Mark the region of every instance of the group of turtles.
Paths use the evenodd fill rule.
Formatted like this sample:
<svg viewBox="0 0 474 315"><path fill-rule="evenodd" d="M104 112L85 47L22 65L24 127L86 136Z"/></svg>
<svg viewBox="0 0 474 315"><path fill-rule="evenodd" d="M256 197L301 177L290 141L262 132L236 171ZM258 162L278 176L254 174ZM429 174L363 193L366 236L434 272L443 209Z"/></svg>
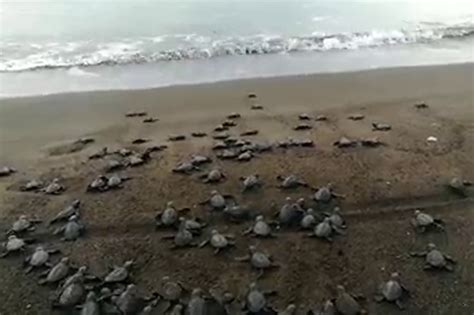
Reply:
<svg viewBox="0 0 474 315"><path fill-rule="evenodd" d="M205 293L199 288L192 289L177 281L164 276L159 290L146 298L129 279L135 262L130 260L112 268L109 273L101 277L89 274L86 266L75 267L68 257L60 257L54 265L51 258L61 253L57 250L39 244L24 261L25 273L37 269L43 269L39 276L39 284L55 288L55 296L51 304L70 312L78 312L82 315L117 314L187 314L192 315L223 314L280 314L357 315L365 312L360 300L362 296L349 293L341 284L336 287L336 296L315 307L302 310L291 304L285 309L276 311L267 298L277 292L263 290L256 282L250 284L245 295L238 297L229 292L212 289ZM339 235L346 235L348 227L336 200L345 196L335 192L331 184L314 188L301 178L293 174L276 176L277 185L281 190L304 188L313 189L309 202L303 198L294 201L288 196L271 218L249 207L239 204L234 196L222 194L216 189L200 204L212 212L221 214L223 219L233 222L252 222L242 233L241 237L275 238L281 229L291 229L304 231L304 235L331 242ZM211 246L215 254L237 245L239 239L234 235L223 234L202 219L188 216L189 208L178 209L171 200L153 219L157 229L176 229L174 233L162 237L172 241L171 249ZM217 158L249 161L257 154L270 151L274 148L307 147L313 146L312 140L305 139L301 140L290 139L273 144L251 141L246 138L235 138L224 132L237 125L241 115L237 113L230 113L224 122L216 127L214 138L219 141L213 147ZM103 174L94 179L86 188L87 192L104 192L119 188L130 177L119 175L115 171L145 164L151 159L151 152L164 150L167 146L152 146L140 152L128 149L110 151L104 148L88 157L93 160L108 158ZM86 226L80 220L80 200L75 200L47 222L54 235L60 235L63 241L74 241L84 234ZM42 221L22 214L8 230L1 258L20 252L25 252L35 240L29 236ZM176 165L172 172L183 174L201 173L197 178L205 184L218 184L228 178L221 168L213 168L205 172L203 167L213 163L212 157L196 154ZM410 292L403 284L398 273L394 272L375 290L374 299L379 302L385 301L396 304L402 310ZM248 262L253 270L257 270L257 280L267 272L281 267L270 254L254 245L250 245L247 255L233 258L239 262ZM425 251L409 253L414 257L424 257L425 269L453 271L456 260L437 249L435 244L429 242ZM417 232L424 233L430 230L444 232L445 222L417 209L410 221ZM49 184L34 180L21 185L21 190L42 192L48 194L59 194L67 190L58 179L53 179ZM240 177L243 193L262 188L265 182L257 173ZM342 138L334 144L339 147L348 147L360 144L364 146L375 146L381 144L376 138L354 141ZM456 177L447 184L450 190L464 196L470 183ZM294 130L304 130L313 128L306 121L326 121L326 116L311 117L307 114L301 114L298 119L302 121ZM382 123L372 123L373 131L388 131L392 126ZM8 176L16 172L14 168L4 167L0 169L0 176ZM147 112L129 112L126 117L147 117ZM258 134L258 130L246 130L240 137L250 137ZM169 141L180 141L186 139L184 135L169 136ZM365 116L358 114L347 117L352 120L362 120ZM208 134L197 130L192 137L204 137ZM152 123L159 120L155 118L144 118L143 123ZM254 102L251 109L262 110L261 106ZM146 139L135 139L133 143L146 143ZM249 100L255 100L255 94L248 94Z"/></svg>

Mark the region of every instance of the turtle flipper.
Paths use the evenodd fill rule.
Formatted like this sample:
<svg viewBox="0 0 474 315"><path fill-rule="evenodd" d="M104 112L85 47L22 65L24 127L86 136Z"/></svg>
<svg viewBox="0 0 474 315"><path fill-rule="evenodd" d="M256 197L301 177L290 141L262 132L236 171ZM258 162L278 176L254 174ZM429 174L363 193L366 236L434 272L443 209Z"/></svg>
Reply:
<svg viewBox="0 0 474 315"><path fill-rule="evenodd" d="M378 293L374 295L374 300L375 302L380 303L384 301L384 298L382 294Z"/></svg>
<svg viewBox="0 0 474 315"><path fill-rule="evenodd" d="M250 261L251 257L250 255L245 255L247 256L243 256L234 258L235 261L242 262Z"/></svg>

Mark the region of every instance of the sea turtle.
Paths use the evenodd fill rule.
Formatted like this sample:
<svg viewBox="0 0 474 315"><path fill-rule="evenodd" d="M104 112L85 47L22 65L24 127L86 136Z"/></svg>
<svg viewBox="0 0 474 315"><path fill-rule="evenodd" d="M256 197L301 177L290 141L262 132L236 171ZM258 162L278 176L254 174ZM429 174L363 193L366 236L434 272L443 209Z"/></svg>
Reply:
<svg viewBox="0 0 474 315"><path fill-rule="evenodd" d="M129 284L116 300L115 303L122 314L137 314L140 310L142 300L139 296L138 290L135 284Z"/></svg>
<svg viewBox="0 0 474 315"><path fill-rule="evenodd" d="M176 234L172 235L166 235L161 238L166 239L171 239L173 240L173 244L171 248L171 249L175 249L196 246L192 232L187 229L186 228L185 224L185 220L184 216L179 218L180 223L179 228Z"/></svg>
<svg viewBox="0 0 474 315"><path fill-rule="evenodd" d="M136 167L142 165L147 161L141 157L143 156L137 155L132 155L128 158L127 165L131 167Z"/></svg>
<svg viewBox="0 0 474 315"><path fill-rule="evenodd" d="M234 222L238 222L247 220L253 217L253 214L250 208L246 206L243 206L235 204L233 205L227 205L223 210L224 219L225 218Z"/></svg>
<svg viewBox="0 0 474 315"><path fill-rule="evenodd" d="M343 136L338 141L334 142L334 144L333 145L338 147L341 148L353 147L357 145L357 141L351 140Z"/></svg>
<svg viewBox="0 0 474 315"><path fill-rule="evenodd" d="M312 208L308 208L310 209L307 209L300 222L300 228L306 230L313 229L316 223L315 213L313 209Z"/></svg>
<svg viewBox="0 0 474 315"><path fill-rule="evenodd" d="M240 177L241 182L242 180L243 188L243 192L247 192L253 190L262 186L263 184L258 174L254 174L246 177Z"/></svg>
<svg viewBox="0 0 474 315"><path fill-rule="evenodd" d="M111 172L122 169L126 167L126 163L116 159L111 159L106 162L106 166L104 168L105 172Z"/></svg>
<svg viewBox="0 0 474 315"><path fill-rule="evenodd" d="M308 315L310 314L315 315L336 315L337 313L337 311L333 301L328 299L320 306L315 308L316 309L311 309L308 313Z"/></svg>
<svg viewBox="0 0 474 315"><path fill-rule="evenodd" d="M142 144L150 141L149 139L141 138L137 138L133 140L130 142L133 144Z"/></svg>
<svg viewBox="0 0 474 315"><path fill-rule="evenodd" d="M310 139L296 139L295 142L297 146L304 147L313 147L314 145L314 141Z"/></svg>
<svg viewBox="0 0 474 315"><path fill-rule="evenodd" d="M258 237L266 238L267 237L274 237L274 234L272 233L272 229L269 223L265 222L264 218L261 214L255 218L255 221L253 225L249 228L243 232L243 235L253 234L253 236Z"/></svg>
<svg viewBox="0 0 474 315"><path fill-rule="evenodd" d="M357 296L347 293L345 289L342 285L337 285L337 296L334 304L338 312L342 315L354 315L361 314L362 310L361 305L356 301Z"/></svg>
<svg viewBox="0 0 474 315"><path fill-rule="evenodd" d="M191 135L192 137L199 138L206 137L207 135L207 133L199 131L194 131L196 132L192 132Z"/></svg>
<svg viewBox="0 0 474 315"><path fill-rule="evenodd" d="M405 308L402 301L409 292L400 282L400 278L398 273L395 272L391 274L390 280L381 284L379 288L379 292L375 296L375 301L380 302L385 301L389 302L394 303L402 310Z"/></svg>
<svg viewBox="0 0 474 315"><path fill-rule="evenodd" d="M267 142L256 142L258 143L254 143L254 151L259 153L271 151L273 149L273 145L271 143Z"/></svg>
<svg viewBox="0 0 474 315"><path fill-rule="evenodd" d="M249 254L245 256L235 258L236 261L250 261L252 268L256 269L259 273L258 278L262 277L265 270L279 267L279 265L273 262L271 255L269 255L261 251L257 250L256 246L251 245L253 246L249 246Z"/></svg>
<svg viewBox="0 0 474 315"><path fill-rule="evenodd" d="M315 237L327 240L328 241L332 241L332 236L336 233L342 233L342 231L334 229L328 216L323 221L317 224L314 228L312 233L308 234L309 237Z"/></svg>
<svg viewBox="0 0 474 315"><path fill-rule="evenodd" d="M315 121L326 121L328 120L327 116L320 114L319 116L318 114L315 118Z"/></svg>
<svg viewBox="0 0 474 315"><path fill-rule="evenodd" d="M86 274L87 268L86 266L82 266L78 268L78 269L75 273L65 279L65 281L61 284L60 288L63 289L73 283L78 282L83 282L86 278Z"/></svg>
<svg viewBox="0 0 474 315"><path fill-rule="evenodd" d="M230 148L230 145L227 143L223 141L219 141L213 144L215 145L212 146L212 150L216 151L217 150L221 150Z"/></svg>
<svg viewBox="0 0 474 315"><path fill-rule="evenodd" d="M87 187L87 191L90 192L102 192L107 190L108 188L107 184L108 180L108 178L102 175L100 175L91 182Z"/></svg>
<svg viewBox="0 0 474 315"><path fill-rule="evenodd" d="M118 283L120 283L126 281L129 277L131 268L132 268L134 264L134 260L128 260L121 266L114 266L109 273L105 276L104 281L105 284Z"/></svg>
<svg viewBox="0 0 474 315"><path fill-rule="evenodd" d="M297 125L293 128L293 129L297 131L302 130L308 130L314 128L309 124L305 123L301 123Z"/></svg>
<svg viewBox="0 0 474 315"><path fill-rule="evenodd" d="M214 254L217 254L222 250L229 247L234 246L235 246L235 242L232 240L234 236L228 235L224 235L220 233L215 229L211 231L211 235L209 239L203 241L199 246L201 248L209 244L215 249Z"/></svg>
<svg viewBox="0 0 474 315"><path fill-rule="evenodd" d="M185 219L183 224L185 229L192 233L194 235L200 235L202 231L202 230L207 224L199 219L197 218L193 219Z"/></svg>
<svg viewBox="0 0 474 315"><path fill-rule="evenodd" d="M248 129L250 130L246 130L239 135L241 136L253 136L258 134L260 132L256 129Z"/></svg>
<svg viewBox="0 0 474 315"><path fill-rule="evenodd" d="M225 127L234 127L238 124L235 121L228 119L226 120L221 124Z"/></svg>
<svg viewBox="0 0 474 315"><path fill-rule="evenodd" d="M44 188L43 187L43 192L47 194L53 195L57 195L61 193L65 190L65 187L59 183L59 179L58 178L54 178L52 182Z"/></svg>
<svg viewBox="0 0 474 315"><path fill-rule="evenodd" d="M245 300L245 304L244 308L252 314L259 314L260 312L264 312L268 310L267 299L266 301L266 296L274 292L267 292L260 290L257 284L254 282L249 285L248 291Z"/></svg>
<svg viewBox="0 0 474 315"><path fill-rule="evenodd" d="M0 258L4 258L5 257L11 253L15 252L22 251L25 249L27 243L24 239L20 238L15 235L9 235L7 240L3 245L4 249L2 253L0 254Z"/></svg>
<svg viewBox="0 0 474 315"><path fill-rule="evenodd" d="M356 121L364 119L366 117L362 114L355 113L357 114L352 114L347 117L349 118L347 119Z"/></svg>
<svg viewBox="0 0 474 315"><path fill-rule="evenodd" d="M142 155L148 155L154 152L157 152L165 150L168 146L166 145L151 145L153 146L149 146L144 150Z"/></svg>
<svg viewBox="0 0 474 315"><path fill-rule="evenodd" d="M243 162L249 161L254 157L251 151L246 151L241 153L237 156L237 160Z"/></svg>
<svg viewBox="0 0 474 315"><path fill-rule="evenodd" d="M278 314L279 315L292 315L296 314L296 312L297 308L295 304L289 304L283 311L279 311Z"/></svg>
<svg viewBox="0 0 474 315"><path fill-rule="evenodd" d="M425 102L417 102L419 103L415 103L414 106L415 108L420 109L425 109L429 107Z"/></svg>
<svg viewBox="0 0 474 315"><path fill-rule="evenodd" d="M233 149L226 149L216 155L220 159L234 159L238 157L240 155L238 151Z"/></svg>
<svg viewBox="0 0 474 315"><path fill-rule="evenodd" d="M229 119L237 119L241 118L241 114L234 112L233 112L227 115L228 120Z"/></svg>
<svg viewBox="0 0 474 315"><path fill-rule="evenodd" d="M195 154L197 155L192 155L191 158L190 163L196 166L202 165L204 164L211 163L212 161L212 159L207 156L201 155L199 155Z"/></svg>
<svg viewBox="0 0 474 315"><path fill-rule="evenodd" d="M367 138L362 138L360 141L361 145L365 147L376 147L384 145L385 144L376 137L369 137Z"/></svg>
<svg viewBox="0 0 474 315"><path fill-rule="evenodd" d="M216 169L213 169L206 174L201 175L200 177L203 181L205 183L217 183L222 181L226 179L226 175L219 169L215 168Z"/></svg>
<svg viewBox="0 0 474 315"><path fill-rule="evenodd" d="M175 173L189 174L193 172L194 171L198 171L201 169L195 165L191 162L188 162L184 161L186 162L181 162L176 165L176 166L172 171Z"/></svg>
<svg viewBox="0 0 474 315"><path fill-rule="evenodd" d="M49 224L53 224L57 222L67 220L73 215L79 215L79 208L81 203L80 200L76 199L70 204L69 204L62 210L52 219L49 222Z"/></svg>
<svg viewBox="0 0 474 315"><path fill-rule="evenodd" d="M50 284L57 283L67 277L71 269L70 264L70 259L67 257L63 257L60 261L49 270L41 274L45 277L39 281L39 284Z"/></svg>
<svg viewBox="0 0 474 315"><path fill-rule="evenodd" d="M76 240L83 234L85 230L85 226L79 221L79 217L75 215L72 215L68 220L68 222L63 226L55 230L54 234L56 235L63 234L62 240L65 241L74 241Z"/></svg>
<svg viewBox="0 0 474 315"><path fill-rule="evenodd" d="M434 228L444 231L444 228L442 224L443 223L440 219L436 219L432 217L432 216L417 209L414 213L414 218L412 218L411 222L415 229L421 232L425 232L427 229Z"/></svg>
<svg viewBox="0 0 474 315"><path fill-rule="evenodd" d="M123 181L127 179L127 178L119 176L120 175L115 174L113 175L111 175L107 180L107 189L115 189L122 188L122 185Z"/></svg>
<svg viewBox="0 0 474 315"><path fill-rule="evenodd" d="M467 196L467 186L471 186L471 182L461 179L463 178L457 177L453 177L448 184L448 188L453 192L463 197Z"/></svg>
<svg viewBox="0 0 474 315"><path fill-rule="evenodd" d="M336 193L334 191L331 184L328 184L317 189L313 196L313 199L317 202L322 203L326 203L330 202L333 198L344 198L344 196Z"/></svg>
<svg viewBox="0 0 474 315"><path fill-rule="evenodd" d="M166 204L166 208L162 211L158 212L155 217L156 226L159 227L170 227L175 225L178 223L178 219L179 213L185 211L189 211L189 208L178 209L174 206L174 202L170 201Z"/></svg>
<svg viewBox="0 0 474 315"><path fill-rule="evenodd" d="M174 303L179 302L179 301L183 296L184 292L187 291L181 282L177 281L173 281L169 276L164 276L162 279L162 284L161 289L159 293L160 297L166 301L168 301Z"/></svg>
<svg viewBox="0 0 474 315"><path fill-rule="evenodd" d="M100 315L101 313L101 307L98 300L95 292L91 291L87 294L85 302L82 306L80 315Z"/></svg>
<svg viewBox="0 0 474 315"><path fill-rule="evenodd" d="M218 140L224 140L230 137L230 135L226 132L222 132L215 134L213 137L213 139Z"/></svg>
<svg viewBox="0 0 474 315"><path fill-rule="evenodd" d="M7 233L7 234L14 233L18 234L19 233L36 230L35 229L34 225L41 222L41 220L35 219L30 219L25 215L20 215L18 219L14 222L13 223L11 228Z"/></svg>
<svg viewBox="0 0 474 315"><path fill-rule="evenodd" d="M4 166L0 168L0 177L4 177L9 176L17 171L16 170L16 169L6 166Z"/></svg>
<svg viewBox="0 0 474 315"><path fill-rule="evenodd" d="M342 217L339 207L335 207L332 212L333 213L327 213L330 223L333 229L334 229L340 233L344 233L340 230L347 228L345 220Z"/></svg>
<svg viewBox="0 0 474 315"><path fill-rule="evenodd" d="M441 270L443 269L449 271L453 271L453 266L451 266L457 262L450 256L445 254L438 250L435 244L429 243L427 246L427 250L422 252L415 252L411 253L412 256L416 256L425 257L425 263L424 270Z"/></svg>
<svg viewBox="0 0 474 315"><path fill-rule="evenodd" d="M143 121L143 123L153 123L159 121L159 119L154 117L147 117L149 118L145 118Z"/></svg>
<svg viewBox="0 0 474 315"><path fill-rule="evenodd" d="M253 110L262 110L264 109L262 105L258 104L252 104L250 109Z"/></svg>
<svg viewBox="0 0 474 315"><path fill-rule="evenodd" d="M74 280L63 286L58 299L52 306L66 308L75 306L81 302L86 292L84 284L84 277L77 276Z"/></svg>
<svg viewBox="0 0 474 315"><path fill-rule="evenodd" d="M211 195L210 198L200 203L201 205L205 205L207 204L213 210L223 210L226 206L228 204L227 201L228 199L232 199L234 198L230 195L224 195L220 193L216 190L212 190L214 191L211 191Z"/></svg>
<svg viewBox="0 0 474 315"><path fill-rule="evenodd" d="M306 187L308 187L308 184L306 182L295 175L283 176L280 175L276 178L281 182L278 186L279 188L284 189L293 189L301 186Z"/></svg>
<svg viewBox="0 0 474 315"><path fill-rule="evenodd" d="M126 117L141 117L146 116L148 115L146 111L130 111L125 114Z"/></svg>
<svg viewBox="0 0 474 315"><path fill-rule="evenodd" d="M299 120L311 120L311 116L306 113L302 113L298 115Z"/></svg>
<svg viewBox="0 0 474 315"><path fill-rule="evenodd" d="M26 271L24 272L28 273L34 269L35 268L41 267L43 266L52 267L49 262L50 254L55 252L57 251L49 250L45 250L43 246L40 246L36 247L33 254L29 256L25 259Z"/></svg>
<svg viewBox="0 0 474 315"><path fill-rule="evenodd" d="M36 191L42 188L43 187L43 183L41 181L37 180L30 180L25 184L20 187L21 190L26 191Z"/></svg>
<svg viewBox="0 0 474 315"><path fill-rule="evenodd" d="M375 131L388 131L392 129L391 125L384 123L380 123L374 122L376 123L372 123L372 130Z"/></svg>
<svg viewBox="0 0 474 315"><path fill-rule="evenodd" d="M300 223L302 218L304 214L304 210L302 208L299 203L293 203L290 197L286 197L285 202L276 214L278 219L279 224L287 226L295 225Z"/></svg>

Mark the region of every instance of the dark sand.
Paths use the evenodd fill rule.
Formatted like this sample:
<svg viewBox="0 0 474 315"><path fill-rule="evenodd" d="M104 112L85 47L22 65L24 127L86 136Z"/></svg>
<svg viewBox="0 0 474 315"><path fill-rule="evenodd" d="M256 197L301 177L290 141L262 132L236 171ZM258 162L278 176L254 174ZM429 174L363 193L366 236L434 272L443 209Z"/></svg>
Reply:
<svg viewBox="0 0 474 315"><path fill-rule="evenodd" d="M256 275L246 264L234 262L232 258L244 254L248 245L253 244L273 254L281 268L266 275L260 282L261 286L276 289L279 294L271 300L279 309L290 303L313 305L333 296L335 286L342 282L350 291L364 294L368 299L363 304L370 314L398 314L398 310L391 305L375 304L371 299L379 283L394 271L401 272L403 282L414 291L405 314L474 314L474 220L472 194L463 199L448 193L444 185L455 175L474 180L474 125L473 64L403 68L347 73L240 81L137 91L96 92L0 100L0 165L12 165L20 170L14 176L0 179L0 230L7 230L12 221L21 214L50 218L72 199L79 198L83 201L81 216L88 226L87 236L73 243L61 243L42 226L35 232L41 242L58 247L76 263L88 265L93 273L103 276L108 265L119 264L132 257L138 261L132 278L145 293L155 291L163 275L169 275L192 287L199 286L206 289L216 286L238 294L243 292ZM218 215L210 216L205 209L197 205L214 189L235 195L241 204L251 205L269 217L286 197L309 197L311 190L303 188L287 193L276 188L276 175L291 173L299 175L316 187L332 182L336 190L346 196L340 203L349 226L347 235L336 238L332 245L315 239L304 238L301 232L282 230L276 239L258 240L239 235L248 224L228 224ZM220 165L228 179L219 185L205 185L195 176L182 176L170 173L175 164L195 153L211 154L212 138L191 139L178 143L166 143L171 133L189 134L199 130L210 132L228 113L236 111L243 116L229 133L237 135L247 129L260 129L255 139L273 141L289 137L314 139L316 147L282 150L262 154L248 163L216 160L213 165ZM210 248L172 251L161 236L169 232L154 232L153 214L169 200L174 200L177 205L193 207L191 214L207 220L220 231L238 234L236 248L214 257ZM147 145L130 146L130 141L136 137L151 138L150 144L165 143L170 147L162 153L154 153L150 164L123 172L133 177L122 190L96 194L85 194L85 186L102 171L105 161L88 161L86 156L104 146L140 148ZM0 260L0 314L50 314L48 298L53 290L36 285L35 275L24 276L19 257ZM454 273L428 273L422 270L423 260L408 257L407 252L422 249L430 240L459 261ZM415 234L409 223L413 210L419 206L446 221L446 233ZM42 194L19 192L17 188L22 181L33 178L50 179L59 175L68 189L63 195L51 197ZM342 136L356 138L376 136L387 145L377 148L338 149L331 144ZM259 173L266 184L259 192L242 195L238 177L252 173ZM315 127L309 131L292 131L302 111L312 115L324 114L330 119L326 122L310 122ZM131 110L144 110L161 121L144 125L141 118L125 118L124 114ZM94 137L96 142L67 154L73 140L86 136ZM255 92L264 111L252 111L246 94ZM370 124L375 121L392 124L390 132L373 132ZM345 118L352 113L363 113L366 119L353 122ZM421 110L412 107L418 101L425 101L430 108ZM437 143L426 142L428 136L438 137Z"/></svg>

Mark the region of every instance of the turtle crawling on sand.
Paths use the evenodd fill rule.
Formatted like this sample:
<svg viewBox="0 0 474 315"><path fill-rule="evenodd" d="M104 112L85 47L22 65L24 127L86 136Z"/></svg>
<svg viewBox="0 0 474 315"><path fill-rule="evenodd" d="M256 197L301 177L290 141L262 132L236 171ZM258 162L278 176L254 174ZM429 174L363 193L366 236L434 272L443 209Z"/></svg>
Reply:
<svg viewBox="0 0 474 315"><path fill-rule="evenodd" d="M256 246L249 246L249 254L245 256L235 258L236 261L240 261L242 262L249 261L252 267L252 268L256 269L259 273L258 278L262 277L265 270L267 270L280 267L279 265L273 262L271 255L265 253L257 250Z"/></svg>
<svg viewBox="0 0 474 315"><path fill-rule="evenodd" d="M191 156L191 161L190 159L191 164L196 165L194 166L199 166L205 164L211 163L212 161L212 159L208 157L209 156L195 154Z"/></svg>
<svg viewBox="0 0 474 315"><path fill-rule="evenodd" d="M121 266L114 266L106 276L105 275L104 282L105 284L116 283L121 283L125 281L129 278L130 274L130 271L134 264L134 260L128 260Z"/></svg>
<svg viewBox="0 0 474 315"><path fill-rule="evenodd" d="M176 165L176 166L172 171L175 173L187 174L191 174L194 171L199 171L200 169L200 168L190 162L181 162Z"/></svg>
<svg viewBox="0 0 474 315"><path fill-rule="evenodd" d="M424 270L442 270L453 271L453 266L451 266L457 262L450 256L445 254L438 250L435 244L429 243L427 246L427 250L422 252L411 252L411 256L425 257L425 263Z"/></svg>
<svg viewBox="0 0 474 315"><path fill-rule="evenodd" d="M357 141L351 140L343 136L337 141L332 144L335 146L336 146L340 148L344 148L353 147L357 145Z"/></svg>
<svg viewBox="0 0 474 315"><path fill-rule="evenodd" d="M14 222L13 223L11 228L7 233L7 234L14 233L16 234L25 232L30 231L34 231L35 229L34 225L42 222L41 220L35 219L30 219L25 215L20 215L18 219Z"/></svg>
<svg viewBox="0 0 474 315"><path fill-rule="evenodd" d="M172 235L168 235L161 237L164 239L171 239L173 240L173 244L171 248L172 249L184 248L189 247L193 247L198 246L194 242L194 240L193 233L187 229L185 223L185 218L180 216L179 221L180 223L179 228L176 234Z"/></svg>
<svg viewBox="0 0 474 315"><path fill-rule="evenodd" d="M251 219L254 215L250 207L246 206L243 206L235 204L236 205L229 205L224 208L223 211L224 218L230 220L228 221L237 222L245 221Z"/></svg>
<svg viewBox="0 0 474 315"><path fill-rule="evenodd" d="M260 132L256 129L248 129L250 130L246 130L241 133L240 136L253 136L258 134Z"/></svg>
<svg viewBox="0 0 474 315"><path fill-rule="evenodd" d="M194 131L196 132L192 132L191 135L192 137L199 138L206 137L207 135L207 133L200 131Z"/></svg>
<svg viewBox="0 0 474 315"><path fill-rule="evenodd" d="M212 210L222 210L226 207L228 203L227 202L228 200L232 200L234 199L232 195L225 195L221 194L216 190L212 190L210 198L202 202L199 203L202 205L208 205L211 209Z"/></svg>
<svg viewBox="0 0 474 315"><path fill-rule="evenodd" d="M300 225L301 229L306 230L308 230L313 229L316 223L316 219L314 210L312 208L308 208L310 209L307 209L300 222Z"/></svg>
<svg viewBox="0 0 474 315"><path fill-rule="evenodd" d="M278 223L285 226L290 226L299 224L304 215L304 211L301 205L304 201L304 199L299 200L296 203L292 201L290 197L286 197L285 202L276 214L278 219Z"/></svg>
<svg viewBox="0 0 474 315"><path fill-rule="evenodd" d="M310 124L305 123L301 123L297 125L292 129L297 131L304 130L309 130L313 128Z"/></svg>
<svg viewBox="0 0 474 315"><path fill-rule="evenodd" d="M390 280L381 284L378 292L375 296L375 301L379 302L386 301L391 303L395 303L402 311L405 308L402 301L408 294L409 296L409 291L401 283L399 274L395 272L391 274Z"/></svg>
<svg viewBox="0 0 474 315"><path fill-rule="evenodd" d="M72 203L68 205L62 210L52 219L50 220L49 224L53 224L60 221L68 220L71 216L75 215L79 215L79 207L81 203L80 200L76 199Z"/></svg>
<svg viewBox="0 0 474 315"><path fill-rule="evenodd" d="M176 142L177 141L182 141L186 139L186 136L185 135L177 134L176 135L172 135L168 136L168 141Z"/></svg>
<svg viewBox="0 0 474 315"><path fill-rule="evenodd" d="M108 155L108 148L106 147L104 147L102 148L96 152L89 155L89 159L100 159Z"/></svg>
<svg viewBox="0 0 474 315"><path fill-rule="evenodd" d="M43 187L43 183L41 181L37 180L30 180L25 184L20 187L20 190L25 191L37 191Z"/></svg>
<svg viewBox="0 0 474 315"><path fill-rule="evenodd" d="M83 273L79 272L67 279L70 281L66 281L61 288L57 300L53 303L53 307L65 308L69 308L73 307L81 302L86 292L86 287L85 289L84 282L85 278Z"/></svg>
<svg viewBox="0 0 474 315"><path fill-rule="evenodd" d="M52 182L44 188L41 190L45 193L51 195L58 195L65 191L65 186L61 185L58 178L54 178Z"/></svg>
<svg viewBox="0 0 474 315"><path fill-rule="evenodd" d="M413 106L417 109L425 109L429 108L429 105L424 102L417 102L419 103L415 103Z"/></svg>
<svg viewBox="0 0 474 315"><path fill-rule="evenodd" d="M388 131L392 129L391 125L384 123L380 123L374 122L376 123L372 123L372 130L375 131Z"/></svg>
<svg viewBox="0 0 474 315"><path fill-rule="evenodd" d="M258 104L252 104L250 109L253 110L262 110L264 109L262 105Z"/></svg>
<svg viewBox="0 0 474 315"><path fill-rule="evenodd" d="M344 232L339 229L336 228L332 225L329 217L328 217L314 227L313 232L307 235L309 237L316 237L322 239L324 239L330 242L332 242L332 238L334 234L344 234Z"/></svg>
<svg viewBox="0 0 474 315"><path fill-rule="evenodd" d="M272 229L270 224L266 222L265 221L264 216L260 215L255 218L255 221L253 225L243 232L243 235L246 235L251 234L256 237L260 237L265 238L270 237L274 237L276 236L272 233Z"/></svg>
<svg viewBox="0 0 474 315"><path fill-rule="evenodd" d="M85 301L85 302L81 307L81 311L80 315L100 315L101 313L101 307L98 300L95 292L91 291L87 294Z"/></svg>
<svg viewBox="0 0 474 315"><path fill-rule="evenodd" d="M56 253L58 251L56 250L45 250L43 246L38 246L37 248L36 246L34 253L26 258L25 261L26 267L27 265L25 272L28 273L35 268L41 267L44 266L52 267L49 262L50 254Z"/></svg>
<svg viewBox="0 0 474 315"><path fill-rule="evenodd" d="M240 180L242 181L243 187L243 192L245 192L253 190L262 186L263 184L258 174L253 174L255 175L250 175L246 177L241 177Z"/></svg>
<svg viewBox="0 0 474 315"><path fill-rule="evenodd" d="M130 111L125 114L126 117L141 117L146 116L149 114L145 111Z"/></svg>
<svg viewBox="0 0 474 315"><path fill-rule="evenodd" d="M108 178L105 176L101 175L94 179L87 187L87 191L90 192L102 192L107 190L107 184Z"/></svg>
<svg viewBox="0 0 474 315"><path fill-rule="evenodd" d="M281 182L278 186L279 188L284 189L293 189L301 186L304 187L308 187L308 184L297 176L296 175L292 175L284 176L280 175L276 178Z"/></svg>
<svg viewBox="0 0 474 315"><path fill-rule="evenodd" d="M159 121L159 119L154 117L147 117L149 118L145 118L143 121L143 123L153 123Z"/></svg>
<svg viewBox="0 0 474 315"><path fill-rule="evenodd" d="M472 183L463 179L459 177L455 177L450 180L448 184L448 188L454 193L460 196L465 197L467 196L467 188L472 185Z"/></svg>
<svg viewBox="0 0 474 315"><path fill-rule="evenodd" d="M85 230L85 226L80 222L78 216L74 215L72 215L64 226L59 228L55 230L54 234L56 235L63 234L62 240L65 241L74 241L76 240L83 234Z"/></svg>
<svg viewBox="0 0 474 315"><path fill-rule="evenodd" d="M231 235L225 235L220 233L215 229L211 231L211 237L208 239L203 241L199 246L201 248L209 244L215 249L214 254L217 254L224 249L229 248L227 247L235 246L235 242L233 240L234 237Z"/></svg>
<svg viewBox="0 0 474 315"><path fill-rule="evenodd" d="M142 144L150 141L150 139L142 138L137 138L133 140L130 142L133 144Z"/></svg>
<svg viewBox="0 0 474 315"><path fill-rule="evenodd" d="M351 120L356 121L361 120L365 118L365 115L357 113L356 114L352 114L348 116L348 119Z"/></svg>
<svg viewBox="0 0 474 315"><path fill-rule="evenodd" d="M172 201L171 201L167 203L166 208L162 211L158 212L155 217L156 226L159 227L170 227L176 225L178 222L179 213L185 211L189 211L189 208L178 209L177 210Z"/></svg>
<svg viewBox="0 0 474 315"><path fill-rule="evenodd" d="M57 283L67 277L71 269L70 263L70 259L67 257L63 257L60 261L49 270L46 271L40 275L45 277L39 281L39 284L52 284Z"/></svg>
<svg viewBox="0 0 474 315"><path fill-rule="evenodd" d="M265 312L269 311L269 306L267 302L266 296L274 293L274 291L269 291L267 292L259 289L258 284L254 282L249 285L249 289L246 295L244 307L245 311L246 310L251 314L260 314L261 312L265 313Z"/></svg>
<svg viewBox="0 0 474 315"><path fill-rule="evenodd" d="M414 228L423 233L424 232L428 229L433 228L440 229L438 230L444 231L444 228L442 224L443 223L440 219L436 219L432 217L432 216L417 209L414 213L414 217L411 221L411 222L414 227Z"/></svg>
<svg viewBox="0 0 474 315"><path fill-rule="evenodd" d="M216 169L213 169L206 174L201 175L200 177L203 181L205 183L217 183L222 181L226 179L226 175L219 169L215 168Z"/></svg>
<svg viewBox="0 0 474 315"><path fill-rule="evenodd" d="M241 114L234 112L233 112L228 115L227 116L228 119L236 119L241 118Z"/></svg>
<svg viewBox="0 0 474 315"><path fill-rule="evenodd" d="M14 235L9 235L7 240L3 245L4 248L2 253L0 254L0 258L3 258L7 256L11 253L13 253L24 250L26 246L27 241Z"/></svg>
<svg viewBox="0 0 474 315"><path fill-rule="evenodd" d="M336 193L333 191L332 186L331 184L328 184L317 189L313 196L313 199L317 202L322 203L326 203L330 202L333 198L344 198L344 196Z"/></svg>
<svg viewBox="0 0 474 315"><path fill-rule="evenodd" d="M17 171L16 170L16 169L6 166L4 166L0 168L0 177L4 177L9 176Z"/></svg>
<svg viewBox="0 0 474 315"><path fill-rule="evenodd" d="M384 145L384 143L377 138L375 137L371 137L369 138L364 138L360 140L361 145L364 147L372 147L372 148Z"/></svg>

